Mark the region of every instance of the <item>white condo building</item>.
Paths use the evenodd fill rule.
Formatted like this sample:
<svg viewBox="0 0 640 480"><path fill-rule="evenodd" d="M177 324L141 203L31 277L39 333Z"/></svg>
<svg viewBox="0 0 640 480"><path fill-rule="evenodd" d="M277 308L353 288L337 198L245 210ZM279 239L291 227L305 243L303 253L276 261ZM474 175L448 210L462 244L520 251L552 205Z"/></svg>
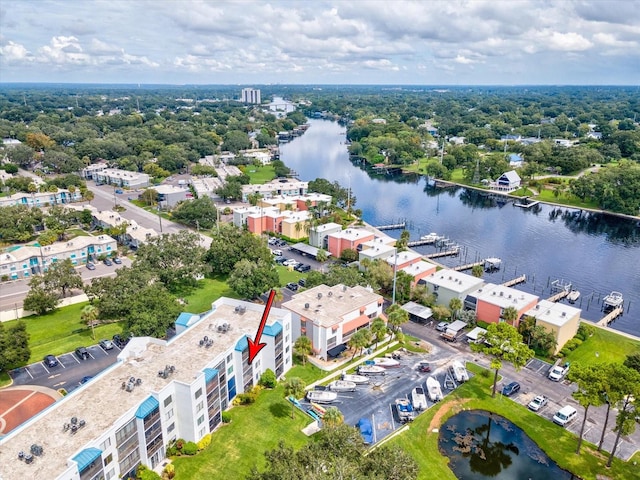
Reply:
<svg viewBox="0 0 640 480"><path fill-rule="evenodd" d="M256 104L261 104L261 92L259 89L247 88L243 88L241 95L241 99L243 103Z"/></svg>

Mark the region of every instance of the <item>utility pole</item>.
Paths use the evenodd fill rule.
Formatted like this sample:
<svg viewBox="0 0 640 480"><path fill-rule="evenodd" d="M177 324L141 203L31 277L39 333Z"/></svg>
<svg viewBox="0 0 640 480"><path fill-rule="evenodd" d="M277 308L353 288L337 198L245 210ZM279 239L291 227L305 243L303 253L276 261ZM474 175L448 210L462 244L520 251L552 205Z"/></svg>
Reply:
<svg viewBox="0 0 640 480"><path fill-rule="evenodd" d="M394 258L393 282L392 295L392 305L395 304L396 290L397 267L397 263L398 251L397 246L395 249Z"/></svg>
<svg viewBox="0 0 640 480"><path fill-rule="evenodd" d="M160 205L159 202L157 208L159 221L160 231L161 235L163 232L162 223L161 218L162 220L160 209Z"/></svg>

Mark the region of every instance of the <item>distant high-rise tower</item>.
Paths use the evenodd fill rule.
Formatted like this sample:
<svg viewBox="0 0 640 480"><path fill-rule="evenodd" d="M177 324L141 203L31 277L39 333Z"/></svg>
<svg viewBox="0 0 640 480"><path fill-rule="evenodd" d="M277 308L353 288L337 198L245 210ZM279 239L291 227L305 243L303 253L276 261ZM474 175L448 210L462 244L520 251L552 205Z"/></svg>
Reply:
<svg viewBox="0 0 640 480"><path fill-rule="evenodd" d="M242 90L242 94L241 98L243 103L256 104L261 104L261 93L259 89L245 88Z"/></svg>

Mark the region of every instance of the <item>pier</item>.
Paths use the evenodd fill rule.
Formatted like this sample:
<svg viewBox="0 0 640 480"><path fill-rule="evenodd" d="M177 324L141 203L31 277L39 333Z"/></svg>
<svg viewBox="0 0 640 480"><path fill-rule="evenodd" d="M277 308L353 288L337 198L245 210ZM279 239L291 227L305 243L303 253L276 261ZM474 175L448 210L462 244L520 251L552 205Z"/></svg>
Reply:
<svg viewBox="0 0 640 480"><path fill-rule="evenodd" d="M569 294L570 290L561 290L561 291L553 295L547 299L548 301L552 302L556 302L564 298Z"/></svg>
<svg viewBox="0 0 640 480"><path fill-rule="evenodd" d="M462 271L471 269L476 266L484 266L484 259L480 261L476 262L458 266L452 268L452 270L458 271Z"/></svg>
<svg viewBox="0 0 640 480"><path fill-rule="evenodd" d="M412 247L426 245L434 244L435 241L430 239L419 239L421 240L412 241L408 242L407 245L408 247ZM376 227L379 228L381 227Z"/></svg>
<svg viewBox="0 0 640 480"><path fill-rule="evenodd" d="M599 321L598 320L597 325L603 326L607 326L619 316L623 314L623 307L617 307L609 313Z"/></svg>
<svg viewBox="0 0 640 480"><path fill-rule="evenodd" d="M459 254L460 250L459 248L455 248L451 249L426 255L422 257L425 258L429 259L442 257L449 256L455 256Z"/></svg>
<svg viewBox="0 0 640 480"><path fill-rule="evenodd" d="M406 221L401 223L379 226L373 227L375 228L382 231L383 230L388 230L405 229L406 227ZM412 246L410 244L414 242L409 242L408 246Z"/></svg>
<svg viewBox="0 0 640 480"><path fill-rule="evenodd" d="M525 208L530 208L534 206L539 204L541 202L536 200L530 203L521 203L521 202L512 204L516 207Z"/></svg>
<svg viewBox="0 0 640 480"><path fill-rule="evenodd" d="M502 283L502 285L506 287L510 287L518 284L526 282L526 275L524 274L520 276L506 282Z"/></svg>

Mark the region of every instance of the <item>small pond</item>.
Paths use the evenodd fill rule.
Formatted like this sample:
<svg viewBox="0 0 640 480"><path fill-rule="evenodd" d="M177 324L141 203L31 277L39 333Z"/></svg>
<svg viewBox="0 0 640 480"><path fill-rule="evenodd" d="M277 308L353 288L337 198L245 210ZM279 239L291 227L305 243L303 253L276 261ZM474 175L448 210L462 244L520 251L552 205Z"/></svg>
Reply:
<svg viewBox="0 0 640 480"><path fill-rule="evenodd" d="M450 467L458 479L465 480L496 479L531 480L543 479L568 480L578 478L559 467L518 427L501 416L483 410L471 410L456 414L442 425L439 437L439 450L450 459Z"/></svg>

